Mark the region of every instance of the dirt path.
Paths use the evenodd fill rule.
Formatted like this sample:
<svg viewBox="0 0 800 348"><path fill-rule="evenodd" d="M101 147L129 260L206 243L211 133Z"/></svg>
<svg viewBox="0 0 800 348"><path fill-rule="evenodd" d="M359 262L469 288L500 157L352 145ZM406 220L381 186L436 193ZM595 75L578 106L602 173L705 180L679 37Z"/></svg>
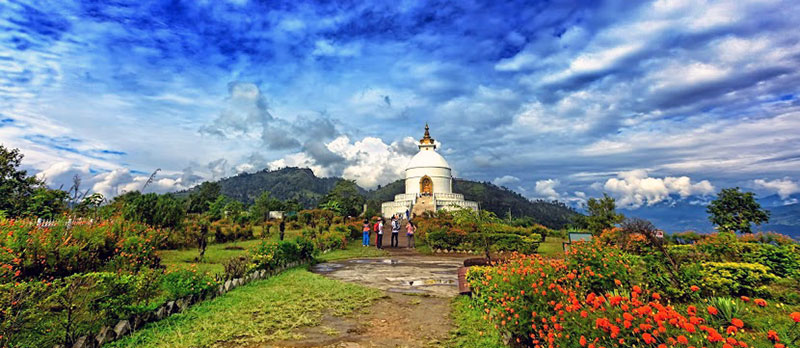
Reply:
<svg viewBox="0 0 800 348"><path fill-rule="evenodd" d="M386 296L364 311L346 318L326 316L320 326L302 329L298 333L302 338L297 340L277 342L252 347L327 347L349 348L372 347L442 347L447 340L452 326L450 318L450 302L457 293L457 270L464 259L420 255L410 250L390 250L391 255L387 258L350 260L321 264L313 267L312 271L332 278L356 283L385 290Z"/></svg>

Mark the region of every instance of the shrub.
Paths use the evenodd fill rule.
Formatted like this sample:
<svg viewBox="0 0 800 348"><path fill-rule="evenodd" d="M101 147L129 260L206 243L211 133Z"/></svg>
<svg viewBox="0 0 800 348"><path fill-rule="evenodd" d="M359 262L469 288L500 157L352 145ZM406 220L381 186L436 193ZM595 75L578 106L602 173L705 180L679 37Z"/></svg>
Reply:
<svg viewBox="0 0 800 348"><path fill-rule="evenodd" d="M187 270L183 269L166 273L162 280L161 285L166 295L170 299L176 299L191 295L200 296L213 292L219 284L212 277L205 273L199 272L195 269Z"/></svg>
<svg viewBox="0 0 800 348"><path fill-rule="evenodd" d="M251 268L270 270L276 269L279 265L279 260L277 260L277 244L275 243L264 240L257 246L253 249L249 251L251 259Z"/></svg>
<svg viewBox="0 0 800 348"><path fill-rule="evenodd" d="M468 240L467 235L464 231L457 229L448 229L443 227L436 229L431 229L427 231L426 242L432 249L440 249L455 250L461 248Z"/></svg>
<svg viewBox="0 0 800 348"><path fill-rule="evenodd" d="M251 263L251 261L248 255L240 255L228 259L223 262L224 271L223 276L223 280L228 280L242 277L246 275Z"/></svg>
<svg viewBox="0 0 800 348"><path fill-rule="evenodd" d="M65 277L75 273L98 271L107 269L135 271L144 267L156 267L160 261L154 250L163 245L167 235L165 230L155 229L140 223L125 221L118 218L97 223L58 221L50 226L38 226L34 220L10 220L0 223L0 282L17 281L28 279L50 279L54 277Z"/></svg>
<svg viewBox="0 0 800 348"><path fill-rule="evenodd" d="M344 232L332 230L330 231L324 232L316 238L318 249L323 250L342 249L346 248L348 235Z"/></svg>
<svg viewBox="0 0 800 348"><path fill-rule="evenodd" d="M754 295L761 287L770 283L777 278L769 272L769 268L761 264L749 263L721 262L706 262L702 264L703 268L701 272L703 279L703 286L718 295L729 295L733 296L748 295Z"/></svg>
<svg viewBox="0 0 800 348"><path fill-rule="evenodd" d="M300 250L297 244L293 242L289 241L281 241L277 243L277 247L278 257L281 267L288 263L297 261L301 260Z"/></svg>
<svg viewBox="0 0 800 348"><path fill-rule="evenodd" d="M525 254L533 254L538 250L539 242L541 238L538 234L530 235L523 235L507 233L491 233L488 237L492 246L492 250L499 251L509 252L513 251ZM473 245L478 244L473 242Z"/></svg>
<svg viewBox="0 0 800 348"><path fill-rule="evenodd" d="M800 278L800 247L796 244L789 244L777 245L758 243L745 243L743 249L742 260L746 262L763 264L769 268L774 275L781 277Z"/></svg>

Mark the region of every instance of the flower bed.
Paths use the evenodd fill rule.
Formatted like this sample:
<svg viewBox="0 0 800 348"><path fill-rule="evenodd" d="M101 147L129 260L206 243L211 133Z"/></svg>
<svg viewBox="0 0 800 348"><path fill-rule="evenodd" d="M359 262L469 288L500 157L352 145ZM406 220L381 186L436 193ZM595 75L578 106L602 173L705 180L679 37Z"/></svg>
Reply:
<svg viewBox="0 0 800 348"><path fill-rule="evenodd" d="M779 305L771 305L762 299L700 299L700 286L692 285L686 291L697 295L692 300L682 303L674 303L657 289L650 286L645 273L630 265L631 257L617 248L597 244L575 243L565 260L544 259L536 255L531 256L517 255L506 262L490 267L472 267L468 275L476 306L482 312L484 320L488 320L514 345L529 347L723 347L774 347L795 346L800 335L800 314Z"/></svg>

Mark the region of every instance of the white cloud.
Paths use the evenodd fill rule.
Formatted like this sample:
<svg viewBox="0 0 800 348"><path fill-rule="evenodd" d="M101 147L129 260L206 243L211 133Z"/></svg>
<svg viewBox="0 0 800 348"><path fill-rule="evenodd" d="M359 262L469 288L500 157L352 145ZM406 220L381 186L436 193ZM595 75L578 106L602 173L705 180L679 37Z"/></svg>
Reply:
<svg viewBox="0 0 800 348"><path fill-rule="evenodd" d="M547 179L543 180L536 181L535 187L535 191L537 194L550 200L557 200L562 196L554 189L561 184L558 179Z"/></svg>
<svg viewBox="0 0 800 348"><path fill-rule="evenodd" d="M649 177L646 170L634 170L619 173L616 178L609 178L601 188L616 198L619 206L624 208L635 209L645 205L649 206L670 199L670 195L679 195L682 199L692 195L706 195L714 193L714 187L707 179L693 184L688 176L656 178Z"/></svg>
<svg viewBox="0 0 800 348"><path fill-rule="evenodd" d="M787 199L791 195L796 193L800 193L800 183L794 181L789 178L790 177L786 177L782 179L776 179L768 181L764 179L758 179L754 180L755 184L760 187L777 193L782 199Z"/></svg>
<svg viewBox="0 0 800 348"><path fill-rule="evenodd" d="M508 185L520 182L520 179L514 176L509 175L505 175L505 176L495 178L492 182L494 184L498 186L508 186Z"/></svg>
<svg viewBox="0 0 800 348"><path fill-rule="evenodd" d="M414 141L409 136L399 141L389 144L384 143L380 138L372 137L366 137L353 142L346 136L340 136L324 145L332 153L341 157L341 160L323 165L314 160L311 156L303 152L290 154L269 163L269 168L274 169L290 166L305 167L311 168L317 176L341 176L346 179L353 180L362 187L373 188L380 184L384 184L402 178L407 163L414 153L409 153L409 143Z"/></svg>

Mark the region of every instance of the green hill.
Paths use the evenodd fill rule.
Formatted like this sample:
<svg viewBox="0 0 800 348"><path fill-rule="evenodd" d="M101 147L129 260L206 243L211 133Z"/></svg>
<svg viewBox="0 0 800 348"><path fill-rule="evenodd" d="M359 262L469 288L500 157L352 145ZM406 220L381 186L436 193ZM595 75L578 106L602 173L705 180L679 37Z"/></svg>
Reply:
<svg viewBox="0 0 800 348"><path fill-rule="evenodd" d="M255 173L241 173L235 176L222 179L218 181L221 193L246 204L252 204L257 197L264 191L269 191L271 196L284 201L292 199L297 201L300 205L306 208L316 207L320 199L332 189L341 178L322 178L316 177L311 169L290 167L271 171L266 169ZM197 187L177 194L186 195Z"/></svg>
<svg viewBox="0 0 800 348"><path fill-rule="evenodd" d="M254 173L244 173L220 180L221 193L227 196L250 205L264 191L269 191L273 197L283 200L295 199L305 208L315 208L322 197L330 191L341 178L318 178L309 168L285 168L276 170L264 170ZM564 228L577 213L572 209L560 202L532 201L513 191L487 182L478 182L460 179L454 179L454 191L465 195L466 200L479 202L481 208L491 211L501 217L505 217L509 210L514 217L530 217L539 223L552 228ZM404 184L402 179L369 191L361 189L371 210L379 211L381 202L393 200L395 195L404 192ZM176 194L180 196L188 195L193 189Z"/></svg>
<svg viewBox="0 0 800 348"><path fill-rule="evenodd" d="M506 188L497 186L488 182L478 182L461 179L454 179L453 188L454 192L464 194L466 200L479 202L481 208L492 212L501 217L505 217L510 210L513 217L530 217L539 223L551 228L565 228L578 213L571 208L560 202L551 202L539 200L532 201L517 193ZM401 179L367 193L367 201L371 209L378 210L381 202L393 200L395 195L403 193L405 188Z"/></svg>

